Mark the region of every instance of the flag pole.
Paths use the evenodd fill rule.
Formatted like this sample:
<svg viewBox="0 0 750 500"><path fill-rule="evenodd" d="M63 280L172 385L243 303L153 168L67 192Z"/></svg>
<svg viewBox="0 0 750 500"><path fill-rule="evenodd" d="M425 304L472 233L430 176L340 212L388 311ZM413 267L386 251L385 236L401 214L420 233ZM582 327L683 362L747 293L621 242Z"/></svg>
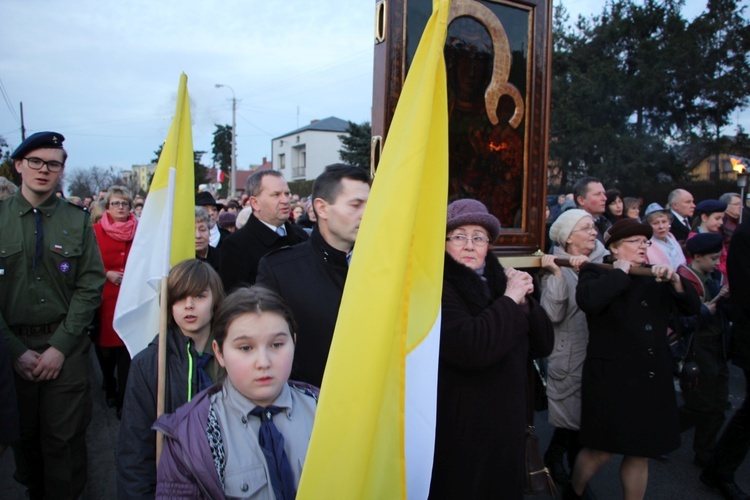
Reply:
<svg viewBox="0 0 750 500"><path fill-rule="evenodd" d="M170 266L172 232L174 204L176 181L176 168L170 166L167 193L167 205L170 215L166 220L165 236L167 241L166 245L165 260L160 287L160 307L158 353L157 408L157 419L164 413L165 407L166 379L166 358L168 303L168 290L167 283ZM164 437L162 433L157 431L156 450L156 463L158 467Z"/></svg>

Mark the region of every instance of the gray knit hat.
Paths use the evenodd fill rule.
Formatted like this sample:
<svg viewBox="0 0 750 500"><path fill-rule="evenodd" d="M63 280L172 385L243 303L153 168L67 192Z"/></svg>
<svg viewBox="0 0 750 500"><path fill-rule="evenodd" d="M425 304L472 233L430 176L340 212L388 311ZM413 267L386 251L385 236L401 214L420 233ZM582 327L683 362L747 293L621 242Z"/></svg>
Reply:
<svg viewBox="0 0 750 500"><path fill-rule="evenodd" d="M578 222L585 217L593 218L589 213L581 209L570 209L560 214L550 228L550 238L558 245L564 248L567 240Z"/></svg>
<svg viewBox="0 0 750 500"><path fill-rule="evenodd" d="M484 204L479 201L470 199L463 199L452 202L448 205L447 220L447 232L464 225L478 225L488 230L490 241L494 241L498 238L501 228L500 222L494 215L490 214Z"/></svg>

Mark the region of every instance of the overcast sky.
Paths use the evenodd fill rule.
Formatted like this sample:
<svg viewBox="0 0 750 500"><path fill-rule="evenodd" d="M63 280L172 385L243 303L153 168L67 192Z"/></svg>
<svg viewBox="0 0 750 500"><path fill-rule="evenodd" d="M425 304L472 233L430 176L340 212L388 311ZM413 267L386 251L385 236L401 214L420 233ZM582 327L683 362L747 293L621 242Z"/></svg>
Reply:
<svg viewBox="0 0 750 500"><path fill-rule="evenodd" d="M94 166L125 168L149 162L166 136L173 115L180 74L186 72L192 107L194 149L208 151L202 163L209 165L214 124L231 124L231 90L213 86L218 83L233 87L237 100L237 151L239 168L258 163L271 154L271 139L317 119L333 116L359 123L371 120L374 0L287 0L283 2L250 0L74 0L1 0L0 5L0 81L5 91L0 103L0 133L13 149L21 142L19 102L23 102L27 134L49 129L65 134L70 168ZM601 0L565 0L571 17L601 12ZM686 15L691 18L705 8L706 0L687 0ZM733 117L750 130L750 113L746 111Z"/></svg>

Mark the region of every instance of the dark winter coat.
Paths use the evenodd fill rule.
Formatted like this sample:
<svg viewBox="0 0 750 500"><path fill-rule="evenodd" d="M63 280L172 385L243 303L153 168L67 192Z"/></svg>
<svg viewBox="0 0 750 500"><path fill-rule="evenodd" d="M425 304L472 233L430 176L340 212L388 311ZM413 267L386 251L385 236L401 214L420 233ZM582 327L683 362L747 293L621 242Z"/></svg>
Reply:
<svg viewBox="0 0 750 500"><path fill-rule="evenodd" d="M292 375L292 379L309 383L320 388L333 336L348 270L346 254L328 245L315 226L309 240L293 247L283 248L264 257L259 264L257 283L277 292L283 297L292 310L297 326L297 340Z"/></svg>
<svg viewBox="0 0 750 500"><path fill-rule="evenodd" d="M156 417L158 342L158 335L147 347L133 358L126 388L117 453L117 478L118 498L122 500L132 498L153 498L156 486L156 468L155 457L156 433L151 429ZM188 401L188 387L192 396L199 392L196 362L197 353L192 343L188 345L188 339L175 327L169 327L167 337L167 356L165 413L172 413ZM219 378L220 370L217 362L210 361L207 369L208 376L215 381ZM191 362L190 357L193 358L192 380L188 380ZM210 352L210 343L208 343L206 352Z"/></svg>
<svg viewBox="0 0 750 500"><path fill-rule="evenodd" d="M730 298L733 321L732 330L732 340L730 354L735 364L745 370L750 370L750 217L746 217L734 232L729 248L727 263L727 269L730 285Z"/></svg>
<svg viewBox="0 0 750 500"><path fill-rule="evenodd" d="M658 283L651 277L637 277L615 269L608 270L589 263L580 270L576 299L580 308L586 313L589 330L589 342L583 371L580 445L598 450L631 456L656 457L676 449L680 444L677 406L673 382L672 365L667 339L667 325L670 311L692 316L700 311L700 301L694 288L683 279L684 293L678 294L669 283Z"/></svg>
<svg viewBox="0 0 750 500"><path fill-rule="evenodd" d="M502 267L491 254L487 258L484 271L485 282L477 273L446 255L443 290L435 449L430 498L515 499L522 498L524 481L524 439L526 424L526 400L527 366L529 357L544 357L552 351L554 340L553 327L545 312L534 299L528 298L525 307L504 296L507 281Z"/></svg>
<svg viewBox="0 0 750 500"><path fill-rule="evenodd" d="M285 222L286 236L280 236L251 214L245 226L236 231L222 241L220 248L220 260L221 264L220 273L225 291L229 293L239 286L246 286L253 285L256 280L258 264L261 258L271 251L285 246L297 244L307 240L308 236L302 227Z"/></svg>

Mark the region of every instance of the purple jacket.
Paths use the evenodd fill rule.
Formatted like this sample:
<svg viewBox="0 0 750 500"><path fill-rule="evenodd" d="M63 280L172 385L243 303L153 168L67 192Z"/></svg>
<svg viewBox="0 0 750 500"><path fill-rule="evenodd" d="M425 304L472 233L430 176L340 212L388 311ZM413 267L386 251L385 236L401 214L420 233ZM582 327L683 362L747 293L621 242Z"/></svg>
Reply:
<svg viewBox="0 0 750 500"><path fill-rule="evenodd" d="M164 414L154 424L153 429L162 432L165 437L157 472L156 498L168 499L201 498L224 498L224 491L213 461L212 454L205 431L209 412L211 395L221 390L221 384L217 384L201 392L189 402L178 408L174 414Z"/></svg>
<svg viewBox="0 0 750 500"><path fill-rule="evenodd" d="M199 393L189 402L178 408L174 414L164 414L155 422L153 429L162 432L165 436L163 448L157 470L156 498L165 499L205 498L209 499L224 498L224 490L215 466L206 431L211 396L222 390L222 384L218 383ZM287 381L292 387L312 391L317 401L318 388L306 383Z"/></svg>

